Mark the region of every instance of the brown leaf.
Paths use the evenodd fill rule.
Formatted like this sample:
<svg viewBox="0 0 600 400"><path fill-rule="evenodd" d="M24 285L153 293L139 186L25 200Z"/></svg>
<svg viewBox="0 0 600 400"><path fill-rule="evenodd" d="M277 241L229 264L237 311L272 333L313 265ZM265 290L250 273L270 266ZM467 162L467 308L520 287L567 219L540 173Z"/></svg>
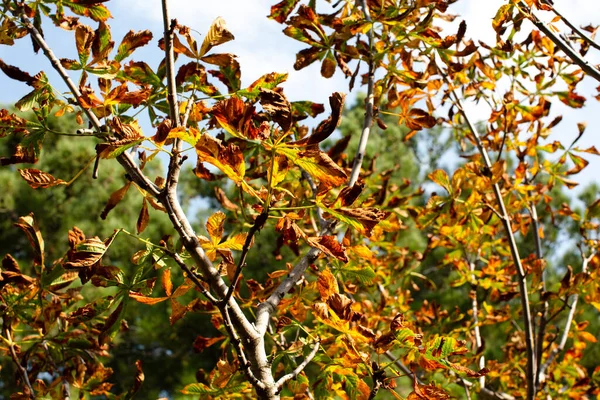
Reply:
<svg viewBox="0 0 600 400"><path fill-rule="evenodd" d="M237 211L239 210L239 206L231 201L220 187L216 186L215 187L215 196L217 200L224 208L230 211Z"/></svg>
<svg viewBox="0 0 600 400"><path fill-rule="evenodd" d="M147 30L136 32L130 30L124 37L121 42L118 48L117 53L115 60L119 62L128 57L133 53L136 49L145 45L151 41L153 36L151 32Z"/></svg>
<svg viewBox="0 0 600 400"><path fill-rule="evenodd" d="M105 220L109 212L121 201L122 201L130 186L131 186L131 182L127 182L124 186L112 193L107 202L104 209L100 215L101 219Z"/></svg>
<svg viewBox="0 0 600 400"><path fill-rule="evenodd" d="M274 121L280 125L284 133L289 131L292 125L292 121L291 104L281 92L270 90L263 88L259 88L260 103L265 111L271 118Z"/></svg>
<svg viewBox="0 0 600 400"><path fill-rule="evenodd" d="M143 232L146 228L149 222L149 212L146 199L144 197L142 208L139 215L136 225L137 233L139 234Z"/></svg>
<svg viewBox="0 0 600 400"><path fill-rule="evenodd" d="M331 116L319 124L312 135L296 142L292 143L292 145L299 146L306 146L315 145L321 142L330 136L340 124L345 98L345 94L336 92L330 96L329 101L332 111Z"/></svg>
<svg viewBox="0 0 600 400"><path fill-rule="evenodd" d="M200 336L197 336L193 343L193 347L194 351L198 353L202 353L205 349L225 339L225 337L223 336L214 337L208 338Z"/></svg>
<svg viewBox="0 0 600 400"><path fill-rule="evenodd" d="M31 75L23 71L18 68L11 65L6 64L1 58L0 61L0 68L9 78L23 82L27 83L29 86L35 79Z"/></svg>
<svg viewBox="0 0 600 400"><path fill-rule="evenodd" d="M68 182L56 178L50 174L40 170L32 168L27 169L20 169L18 170L23 179L26 181L29 186L35 189L40 188L47 188L60 185L66 185Z"/></svg>
<svg viewBox="0 0 600 400"><path fill-rule="evenodd" d="M307 243L309 243L312 247L316 247L329 256L336 258L344 263L348 262L348 258L346 252L346 250L344 246L338 242L335 236L329 236L325 235L315 238L307 238Z"/></svg>
<svg viewBox="0 0 600 400"><path fill-rule="evenodd" d="M272 6L271 6L269 18L273 19L280 23L284 23L288 16L293 10L296 6L300 0L284 0Z"/></svg>

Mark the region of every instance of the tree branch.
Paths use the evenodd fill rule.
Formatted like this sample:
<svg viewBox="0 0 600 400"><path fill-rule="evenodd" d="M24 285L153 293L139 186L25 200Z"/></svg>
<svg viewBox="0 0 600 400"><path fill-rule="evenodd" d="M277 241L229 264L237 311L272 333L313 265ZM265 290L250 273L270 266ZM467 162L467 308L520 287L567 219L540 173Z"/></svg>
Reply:
<svg viewBox="0 0 600 400"><path fill-rule="evenodd" d="M365 117L357 151L355 156L348 186L351 187L356 183L359 177L363 160L365 155L371 127L373 122L374 112L374 64L373 57L374 37L373 24L368 34L370 53L368 63L367 97L365 101ZM365 18L368 22L372 23L369 9L366 0L359 0L365 16Z"/></svg>
<svg viewBox="0 0 600 400"><path fill-rule="evenodd" d="M540 369L539 374L539 380L542 384L545 380L545 373L548 368L554 360L559 353L563 351L566 344L571 327L574 317L576 311L579 294L577 293L573 295L573 300L571 304L569 313L562 332L561 339L558 346L552 349L547 359ZM584 257L582 264L582 273L586 273L588 268L588 264L594 256L594 253L588 257Z"/></svg>
<svg viewBox="0 0 600 400"><path fill-rule="evenodd" d="M588 62L580 55L568 44L563 41L558 35L549 28L533 14L532 10L528 7L526 3L521 0L518 5L519 8L525 11L524 15L526 15L531 22L541 31L554 42L557 47L558 47L576 64L587 74L600 82L600 70L599 70Z"/></svg>
<svg viewBox="0 0 600 400"><path fill-rule="evenodd" d="M533 322L528 294L527 278L512 229L510 217L506 208L499 184L495 182L492 186L496 200L500 209L501 221L504 227L509 244L513 261L517 270L519 287L523 317L527 355L527 399L532 400L535 395L536 366L534 341ZM485 168L491 173L492 164L490 160L489 155L483 144L476 128L463 108L462 103L460 99L454 90L447 73L444 73L450 94L454 96L454 103L462 114L475 142L477 148L483 159Z"/></svg>
<svg viewBox="0 0 600 400"><path fill-rule="evenodd" d="M4 330L9 347L11 356L20 374L27 389L30 393L32 399L36 399L35 391L34 391L28 376L28 372L22 364L21 364L15 349L13 340L10 332L8 319L4 317Z"/></svg>
<svg viewBox="0 0 600 400"><path fill-rule="evenodd" d="M477 349L477 352L482 351L483 342L480 329L480 325L478 315L477 285L473 284L472 297L473 326L473 330ZM473 281L476 282L475 271L475 262L469 262L469 267ZM485 368L485 357L482 353L479 359L479 368L481 369ZM479 379L480 386L482 389L485 388L485 375L482 375ZM478 256L479 259L479 253Z"/></svg>
<svg viewBox="0 0 600 400"><path fill-rule="evenodd" d="M304 360L290 373L283 376L276 382L277 391L280 392L285 384L289 381L296 378L312 360L316 355L320 347L320 340L318 340L314 343L314 347Z"/></svg>
<svg viewBox="0 0 600 400"><path fill-rule="evenodd" d="M229 313L228 306L222 307L222 314L224 318L224 325L230 337L233 344L234 344L240 365L247 377L251 384L256 388L265 389L265 385L259 380L256 377L252 372L251 365L248 361L245 355L241 341L234 328L231 322L231 319Z"/></svg>
<svg viewBox="0 0 600 400"><path fill-rule="evenodd" d="M268 216L268 212L262 213L256 218L255 222L248 233L245 241L239 261L229 287L226 294L221 301L219 301L217 305L220 307L228 303L237 285L242 271L245 266L245 261L251 244L254 236L264 225L267 220Z"/></svg>
<svg viewBox="0 0 600 400"><path fill-rule="evenodd" d="M191 271L187 265L180 256L179 254L172 252L167 252L168 255L174 259L174 260L183 271L185 271L190 279L208 300L215 305L219 302L205 287L201 281L196 275L193 271Z"/></svg>

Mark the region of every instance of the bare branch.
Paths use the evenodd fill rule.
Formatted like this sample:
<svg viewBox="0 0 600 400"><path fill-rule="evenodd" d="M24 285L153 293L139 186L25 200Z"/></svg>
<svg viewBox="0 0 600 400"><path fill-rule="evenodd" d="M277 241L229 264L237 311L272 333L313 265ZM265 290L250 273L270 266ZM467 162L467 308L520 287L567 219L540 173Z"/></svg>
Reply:
<svg viewBox="0 0 600 400"><path fill-rule="evenodd" d="M185 271L190 279L207 299L213 304L217 304L218 300L207 290L201 281L196 275L193 271L191 271L187 265L183 260L179 254L171 252L167 252L168 255L174 259L174 260L183 271Z"/></svg>
<svg viewBox="0 0 600 400"><path fill-rule="evenodd" d="M539 379L540 383L545 382L545 373L548 368L554 360L558 354L564 350L568 337L574 317L576 311L579 294L573 294L573 300L571 304L569 313L562 332L561 339L557 347L553 348L548 356L547 360L545 362L541 367L539 373ZM588 264L594 256L594 253L588 257L584 257L582 264L582 272L586 273L588 268Z"/></svg>
<svg viewBox="0 0 600 400"><path fill-rule="evenodd" d="M218 302L218 306L221 307L228 303L238 283L242 270L246 266L245 261L251 244L255 234L262 228L267 220L268 216L268 212L260 214L256 219L255 222L248 233L245 241L239 261L229 287L226 294L221 301Z"/></svg>
<svg viewBox="0 0 600 400"><path fill-rule="evenodd" d="M163 23L165 52L168 99L170 116L175 126L179 126L179 110L176 87L175 74L173 41L176 24L176 20L171 20L169 16L168 0L161 0L162 7Z"/></svg>
<svg viewBox="0 0 600 400"><path fill-rule="evenodd" d="M369 67L368 70L367 95L365 102L365 117L357 151L355 156L348 186L351 187L356 183L359 177L362 164L365 154L374 115L374 80L375 82L374 71L373 51L374 43L374 35L373 26L372 26L368 33L369 45L370 50L371 50L368 62ZM359 0L367 21L372 23L369 9L366 0Z"/></svg>
<svg viewBox="0 0 600 400"><path fill-rule="evenodd" d="M320 340L317 340L314 344L313 348L307 356L292 372L281 377L276 383L277 390L278 392L282 390L284 385L289 381L296 378L312 360L316 355L320 347Z"/></svg>
<svg viewBox="0 0 600 400"><path fill-rule="evenodd" d="M532 11L525 2L519 1L519 7L534 25L548 37L575 63L587 74L600 82L600 70L595 67L587 61L580 55L568 44L564 42L561 38L534 15Z"/></svg>
<svg viewBox="0 0 600 400"><path fill-rule="evenodd" d="M496 200L500 209L500 219L504 227L509 244L513 261L516 267L518 278L518 283L520 294L523 317L527 355L527 399L532 400L535 395L535 386L536 368L533 323L529 301L527 279L513 232L510 218L503 199L500 187L497 182L492 185ZM454 90L447 73L444 75L447 82L450 94L454 96L454 103L462 114L474 140L477 148L483 159L485 168L491 173L492 164L488 153L482 142L478 132L476 128L463 107L460 99Z"/></svg>
<svg viewBox="0 0 600 400"><path fill-rule="evenodd" d="M477 352L482 351L483 342L481 333L480 329L480 325L478 315L477 285L473 285L473 290L471 291L471 295L473 318L473 329L477 350ZM469 262L469 267L471 275L473 282L476 282L475 271L476 266L475 262ZM479 368L481 369L485 368L485 357L482 353L479 359ZM479 379L480 387L485 389L485 375L482 375ZM468 390L465 385L465 390L467 390L468 395ZM479 253L477 256L479 260Z"/></svg>

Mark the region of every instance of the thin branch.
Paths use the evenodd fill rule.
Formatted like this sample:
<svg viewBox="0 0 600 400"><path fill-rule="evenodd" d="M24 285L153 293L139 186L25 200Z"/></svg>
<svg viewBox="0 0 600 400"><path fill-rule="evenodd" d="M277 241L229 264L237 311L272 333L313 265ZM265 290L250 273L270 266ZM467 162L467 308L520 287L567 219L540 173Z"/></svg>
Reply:
<svg viewBox="0 0 600 400"><path fill-rule="evenodd" d="M557 47L559 48L575 63L587 74L600 82L600 70L595 67L587 61L568 44L561 39L561 38L534 15L532 11L527 5L526 3L521 0L518 5L518 6L526 12L524 13L535 26L554 42Z"/></svg>
<svg viewBox="0 0 600 400"><path fill-rule="evenodd" d="M189 99L186 108L182 121L181 126L186 127L194 104L195 99L195 95L193 94L192 94Z"/></svg>
<svg viewBox="0 0 600 400"><path fill-rule="evenodd" d="M170 115L171 119L175 126L179 126L179 109L177 97L175 74L175 67L173 43L174 37L174 32L176 25L176 20L170 20L169 13L168 0L161 0L163 21L163 31L165 46L165 52L168 99Z"/></svg>
<svg viewBox="0 0 600 400"><path fill-rule="evenodd" d="M477 285L473 285L472 296L473 327L477 351L478 352L482 351L483 342L481 333L480 329L480 325L478 315ZM473 282L476 282L475 271L476 266L475 262L469 262L469 267L471 275ZM485 357L483 353L482 353L479 359L479 368L481 369L485 368ZM482 375L479 379L480 386L482 389L485 388L485 375ZM468 390L465 385L465 389L468 395ZM477 257L479 260L479 253Z"/></svg>
<svg viewBox="0 0 600 400"><path fill-rule="evenodd" d="M179 106L177 96L177 90L175 76L175 67L173 43L174 37L174 31L177 24L175 19L171 20L169 16L168 0L161 0L162 7L165 50L166 69L167 85L167 98L169 106L169 116L174 127L180 127ZM165 191L171 193L173 198L176 196L177 186L181 169L181 159L182 141L176 138L173 142L172 153L169 163Z"/></svg>
<svg viewBox="0 0 600 400"><path fill-rule="evenodd" d="M529 301L527 281L527 276L524 269L513 232L509 215L498 182L492 185L496 200L500 209L501 221L504 227L509 244L513 261L516 267L518 278L518 283L520 294L525 334L527 361L527 399L532 400L535 395L535 387L536 367L533 322ZM454 90L447 74L444 75L447 81L448 87L450 94L454 96L454 103L462 114L475 142L477 148L483 159L485 168L491 173L492 164L488 153L482 142L478 132L476 128L463 107L460 99Z"/></svg>
<svg viewBox="0 0 600 400"><path fill-rule="evenodd" d="M271 295L268 299L258 305L255 326L260 336L266 331L270 317L276 311L279 304L284 297L303 277L308 266L316 260L321 252L316 248L311 248L307 254L297 263L289 274L280 284Z"/></svg>
<svg viewBox="0 0 600 400"><path fill-rule="evenodd" d="M543 352L543 346L548 320L548 315L549 303L545 299L542 303L542 309L539 322L539 326L537 334L535 351L536 357L536 370L537 371L535 378L536 394L539 388L540 371ZM532 232L534 240L536 258L541 261L543 257L540 230L540 226L535 202L529 202L529 210L532 221ZM546 274L544 269L541 276L542 288L542 294L546 293Z"/></svg>
<svg viewBox="0 0 600 400"><path fill-rule="evenodd" d="M576 311L579 294L577 293L573 295L573 300L571 304L570 309L562 334L561 339L557 347L553 348L548 356L547 360L545 362L541 367L539 373L540 378L540 383L545 381L545 373L548 368L554 360L558 354L564 350L568 337L574 317ZM594 253L588 257L583 259L582 268L582 273L586 273L588 268L588 264L594 256Z"/></svg>
<svg viewBox="0 0 600 400"><path fill-rule="evenodd" d="M317 186L311 176L303 169L301 169L302 173L302 177L307 181L312 192L312 195L313 199L316 199L317 190ZM319 225L319 230L322 230L325 226L326 222L323 216L323 212L321 208L317 206L317 211L316 209Z"/></svg>
<svg viewBox="0 0 600 400"><path fill-rule="evenodd" d="M365 117L357 151L355 156L348 186L351 187L356 183L359 177L362 164L365 154L371 127L373 122L374 112L374 80L375 82L374 71L373 51L374 43L374 29L372 25L368 33L369 47L371 51L368 62L369 67L368 70L367 93L365 108ZM366 20L372 24L370 13L366 0L360 0L361 7L363 10Z"/></svg>
<svg viewBox="0 0 600 400"><path fill-rule="evenodd" d="M186 272L189 278L196 286L207 299L212 303L216 305L219 301L208 291L200 279L196 275L193 271L191 271L179 254L172 252L168 251L168 252L163 249L170 257L174 259L174 260L182 270Z"/></svg>
<svg viewBox="0 0 600 400"><path fill-rule="evenodd" d="M10 351L11 357L16 365L25 385L29 391L32 399L36 400L36 396L28 376L28 373L26 369L20 362L14 346L14 343L10 331L8 327L8 320L6 320L4 324L5 325L4 330L9 347Z"/></svg>
<svg viewBox="0 0 600 400"><path fill-rule="evenodd" d="M224 325L230 337L233 344L234 344L240 365L247 377L251 384L255 387L264 390L265 386L261 381L256 378L252 371L251 366L246 357L243 348L241 341L233 326L231 322L231 319L227 305L222 310L222 314L224 318Z"/></svg>
<svg viewBox="0 0 600 400"><path fill-rule="evenodd" d="M586 42L592 47L598 50L600 50L600 44L596 43L593 39L589 37L581 30L573 24L559 12L557 11L555 7L551 6L552 7L552 11L559 17L560 17L562 21L576 33L580 38Z"/></svg>
<svg viewBox="0 0 600 400"><path fill-rule="evenodd" d="M298 365L292 372L281 377L276 383L277 392L280 392L285 384L289 381L296 378L305 368L312 360L316 355L320 347L320 340L317 339L312 350L303 361L303 362Z"/></svg>
<svg viewBox="0 0 600 400"><path fill-rule="evenodd" d="M237 285L242 271L246 264L246 257L255 234L262 228L267 220L268 216L268 212L266 213L262 213L256 218L255 222L247 234L246 238L239 261L229 287L226 294L221 301L219 301L217 305L220 307L228 303Z"/></svg>

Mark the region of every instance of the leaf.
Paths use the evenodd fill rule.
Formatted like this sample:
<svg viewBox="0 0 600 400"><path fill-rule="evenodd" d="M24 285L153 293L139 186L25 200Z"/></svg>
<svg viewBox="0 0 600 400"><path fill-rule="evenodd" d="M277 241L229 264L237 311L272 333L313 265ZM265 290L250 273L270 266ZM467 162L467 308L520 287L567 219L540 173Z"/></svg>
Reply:
<svg viewBox="0 0 600 400"><path fill-rule="evenodd" d="M336 67L337 67L337 62L333 54L333 52L329 51L328 51L325 58L322 63L321 68L321 75L325 78L330 78L334 75Z"/></svg>
<svg viewBox="0 0 600 400"><path fill-rule="evenodd" d="M264 110L274 122L278 123L282 129L284 133L288 132L291 128L292 124L292 120L291 107L290 103L282 93L263 88L259 88L260 96L260 103Z"/></svg>
<svg viewBox="0 0 600 400"><path fill-rule="evenodd" d="M277 73L273 72L261 76L261 77L252 83L248 88L240 90L237 94L246 98L253 101L257 98L260 92L260 89L264 89L273 90L283 82L287 81L288 75L287 73Z"/></svg>
<svg viewBox="0 0 600 400"><path fill-rule="evenodd" d="M270 128L267 123L260 124L254 106L246 103L237 96L231 96L229 99L221 100L213 107L212 112L214 120L218 126L224 129L231 135L237 138L251 140L264 140L270 136Z"/></svg>
<svg viewBox="0 0 600 400"><path fill-rule="evenodd" d="M292 143L291 145L300 146L309 146L318 144L329 137L337 128L341 122L342 114L345 98L345 94L336 92L329 97L329 101L332 112L330 117L320 123L312 134L308 137Z"/></svg>
<svg viewBox="0 0 600 400"><path fill-rule="evenodd" d="M196 144L195 148L200 162L208 162L212 164L220 170L238 186L242 186L245 191L253 196L257 196L256 192L243 180L246 170L244 158L242 153L238 146L234 144L222 145L220 140L216 139L205 133L200 138Z"/></svg>
<svg viewBox="0 0 600 400"><path fill-rule="evenodd" d="M118 48L117 53L115 60L119 62L130 56L137 48L144 46L150 42L153 37L152 33L148 30L141 31L137 32L130 30L124 37L121 42Z"/></svg>
<svg viewBox="0 0 600 400"><path fill-rule="evenodd" d="M239 91L241 83L240 79L241 77L241 73L240 66L235 55L229 54L215 54L202 57L201 60L205 62L219 66L219 71L210 70L209 73L219 79L223 84L227 86L229 93L233 93Z"/></svg>
<svg viewBox="0 0 600 400"><path fill-rule="evenodd" d="M26 83L30 86L35 79L31 75L23 71L18 68L11 65L6 64L1 58L0 61L0 68L9 78Z"/></svg>
<svg viewBox="0 0 600 400"><path fill-rule="evenodd" d="M318 180L322 186L321 190L325 191L333 187L339 186L343 184L347 181L347 176L344 170L335 163L331 159L327 154L318 150L309 150L305 151L285 145L276 147L275 150L277 153L285 156L296 165L303 169L314 178Z"/></svg>
<svg viewBox="0 0 600 400"><path fill-rule="evenodd" d="M27 183L31 187L34 189L41 188L47 188L60 185L67 185L67 182L56 178L50 174L40 170L32 168L27 169L17 169L22 177Z"/></svg>
<svg viewBox="0 0 600 400"><path fill-rule="evenodd" d="M451 196L453 192L453 190L449 178L446 172L443 170L438 169L429 174L428 176L432 181L440 186L442 186Z"/></svg>
<svg viewBox="0 0 600 400"><path fill-rule="evenodd" d="M202 44L200 51L199 56L202 57L213 47L227 42L233 40L234 38L233 34L227 29L225 22L221 17L214 20Z"/></svg>
<svg viewBox="0 0 600 400"><path fill-rule="evenodd" d="M153 305L164 301L170 298L168 297L150 297L131 291L129 293L129 297L140 303L149 305Z"/></svg>
<svg viewBox="0 0 600 400"><path fill-rule="evenodd" d="M129 180L124 186L112 193L107 202L104 209L100 215L101 219L105 220L109 212L121 201L122 201L130 186L131 186L131 182Z"/></svg>
<svg viewBox="0 0 600 400"><path fill-rule="evenodd" d="M149 214L147 202L145 198L144 197L142 208L139 215L136 225L136 229L138 234L141 234L146 228L149 222Z"/></svg>
<svg viewBox="0 0 600 400"><path fill-rule="evenodd" d="M104 242L97 238L91 238L76 244L72 250L68 254L68 261L63 264L64 269L78 269L90 267L100 261L107 250L107 247Z"/></svg>
<svg viewBox="0 0 600 400"><path fill-rule="evenodd" d="M43 238L36 221L32 212L29 215L19 218L15 225L21 229L25 232L30 243L34 251L34 265L41 267L41 271L43 271L44 265L44 242Z"/></svg>
<svg viewBox="0 0 600 400"><path fill-rule="evenodd" d="M336 279L328 268L327 268L319 274L317 282L317 287L319 291L321 298L325 301L334 294L338 294L339 292L338 284Z"/></svg>
<svg viewBox="0 0 600 400"><path fill-rule="evenodd" d="M335 258L345 263L349 261L347 256L345 247L337 241L335 236L324 235L316 238L307 238L307 243L313 247L317 248L327 255Z"/></svg>
<svg viewBox="0 0 600 400"><path fill-rule="evenodd" d="M269 18L273 19L280 23L284 23L288 16L293 10L296 6L300 0L284 0L272 6L271 6Z"/></svg>
<svg viewBox="0 0 600 400"><path fill-rule="evenodd" d="M203 249L205 249L207 257L213 262L216 258L217 254L221 255L227 264L233 264L233 260L231 250L241 251L246 240L247 234L244 233L233 235L226 240L222 240L224 229L224 224L226 217L224 213L218 211L210 216L206 223L206 228L210 238L199 237L199 240Z"/></svg>

